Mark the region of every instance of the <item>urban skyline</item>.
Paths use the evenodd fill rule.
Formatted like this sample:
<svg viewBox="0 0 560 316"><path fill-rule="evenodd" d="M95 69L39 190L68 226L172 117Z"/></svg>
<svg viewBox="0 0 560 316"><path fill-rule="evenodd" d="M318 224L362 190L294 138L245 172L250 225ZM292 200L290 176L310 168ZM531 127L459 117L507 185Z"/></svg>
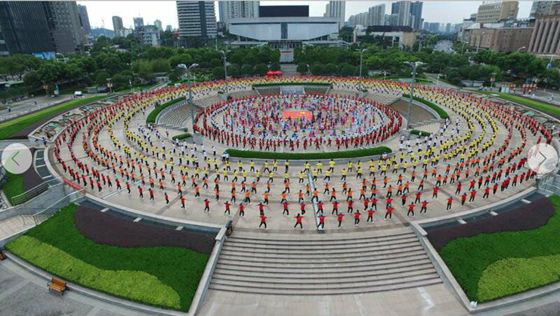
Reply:
<svg viewBox="0 0 560 316"><path fill-rule="evenodd" d="M112 30L112 16L121 16L125 28L133 28L133 17L143 17L147 24L152 24L156 20L161 20L163 25L170 25L174 28L178 28L176 1L112 1L111 10L107 10L104 2L78 1L78 4L87 6L91 27L96 28L104 27ZM423 1L423 11L422 16L425 22L459 23L473 13L477 12L478 6L484 1L453 1L453 3L438 1ZM352 15L367 11L370 6L385 4L387 14L390 14L392 1L346 1L345 21ZM308 1L304 3L310 7L310 16L323 16L328 1ZM520 1L518 18L528 18L531 10L532 1ZM278 5L293 4L293 1L266 1L261 1L261 5ZM216 0L215 7L217 20L219 21L219 6ZM448 9L452 4L453 10Z"/></svg>

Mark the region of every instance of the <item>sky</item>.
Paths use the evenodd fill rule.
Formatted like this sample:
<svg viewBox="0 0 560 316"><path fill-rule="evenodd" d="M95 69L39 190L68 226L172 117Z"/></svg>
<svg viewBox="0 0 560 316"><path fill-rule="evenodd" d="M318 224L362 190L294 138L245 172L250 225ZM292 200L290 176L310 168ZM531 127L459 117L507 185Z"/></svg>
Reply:
<svg viewBox="0 0 560 316"><path fill-rule="evenodd" d="M164 27L170 25L177 29L176 2L163 0L155 1L78 1L78 3L87 7L90 23L94 27L104 27L112 30L112 16L116 15L122 17L125 27L131 28L133 24L133 17L144 17L144 24L152 24L157 19L161 20ZM465 18L476 12L482 1L477 1L434 0L430 1L423 1L423 16L425 22L459 23ZM346 1L346 19L351 15L367 11L370 6L385 4L387 14L390 14L391 1ZM322 16L325 10L325 6L328 1L297 1L260 1L262 5L303 4L310 6L310 16ZM518 18L529 17L532 1L520 1ZM216 14L218 17L218 6L216 2Z"/></svg>

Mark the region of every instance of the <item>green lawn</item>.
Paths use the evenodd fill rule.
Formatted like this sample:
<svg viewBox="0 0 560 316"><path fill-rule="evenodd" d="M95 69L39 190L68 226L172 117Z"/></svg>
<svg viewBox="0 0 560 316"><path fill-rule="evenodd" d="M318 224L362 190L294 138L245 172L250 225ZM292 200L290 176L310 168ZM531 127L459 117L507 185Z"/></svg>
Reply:
<svg viewBox="0 0 560 316"><path fill-rule="evenodd" d="M129 300L170 309L188 311L209 256L189 249L174 247L145 247L125 248L96 243L83 236L76 228L74 219L77 206L72 204L61 210L51 218L5 246L12 253L38 267L71 282Z"/></svg>
<svg viewBox="0 0 560 316"><path fill-rule="evenodd" d="M439 115L441 119L445 119L449 118L449 116L447 112L443 109L437 105L429 101L419 97L415 96L414 95L413 99L426 105L434 110ZM404 99L409 99L411 95L407 94L403 94L402 97Z"/></svg>
<svg viewBox="0 0 560 316"><path fill-rule="evenodd" d="M46 108L42 110L7 121L0 124L0 140L7 139L17 132L30 126L44 119L49 116L59 114L77 107L93 102L98 101L106 96L93 96L91 97L81 98L77 99L54 106Z"/></svg>
<svg viewBox="0 0 560 316"><path fill-rule="evenodd" d="M149 124L154 124L159 113L166 108L184 100L186 99L183 97L179 97L179 98L169 101L160 105L150 112L146 119L146 123Z"/></svg>
<svg viewBox="0 0 560 316"><path fill-rule="evenodd" d="M6 175L8 180L7 181L3 187L1 188L4 193L9 201L11 202L13 197L23 193L25 192L24 187L24 179L23 175L20 174L18 175L7 172Z"/></svg>
<svg viewBox="0 0 560 316"><path fill-rule="evenodd" d="M265 159L292 160L301 160L324 159L353 158L379 155L385 153L390 153L391 149L384 146L379 147L355 150L331 152L303 153L292 153L274 152L250 151L231 149L226 149L227 153L232 157L246 158Z"/></svg>
<svg viewBox="0 0 560 316"><path fill-rule="evenodd" d="M560 117L560 107L549 104L531 99L519 96L517 96L505 93L497 93L502 99L517 103L522 104L535 109L556 117Z"/></svg>
<svg viewBox="0 0 560 316"><path fill-rule="evenodd" d="M475 236L453 240L439 251L441 256L471 301L486 302L560 281L560 197L555 195L549 198L555 209L555 213L546 224L536 229L523 231L482 234Z"/></svg>

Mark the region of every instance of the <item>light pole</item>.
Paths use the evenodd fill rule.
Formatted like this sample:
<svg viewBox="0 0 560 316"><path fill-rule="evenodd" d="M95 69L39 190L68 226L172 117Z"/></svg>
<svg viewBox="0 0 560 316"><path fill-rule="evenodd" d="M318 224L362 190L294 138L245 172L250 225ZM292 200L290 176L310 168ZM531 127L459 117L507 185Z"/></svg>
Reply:
<svg viewBox="0 0 560 316"><path fill-rule="evenodd" d="M359 78L362 78L362 71L363 57L363 53L368 49L364 49L360 50L360 61L359 74Z"/></svg>
<svg viewBox="0 0 560 316"><path fill-rule="evenodd" d="M412 105L414 93L415 83L415 81L417 66L424 64L421 62L415 61L417 62L406 62L404 63L412 67L412 79L410 96L408 104L407 113L407 118L406 129L408 130L410 126L411 107Z"/></svg>
<svg viewBox="0 0 560 316"><path fill-rule="evenodd" d="M187 76L188 95L186 99L187 100L187 104L191 106L191 113L192 129L193 137L195 133L194 126L194 108L192 105L192 92L191 75L191 70L199 66L195 63L187 67L185 64L179 64L177 67L181 69L186 72Z"/></svg>
<svg viewBox="0 0 560 316"><path fill-rule="evenodd" d="M224 67L224 75L225 85L225 89L226 95L228 91L227 76L227 61L226 52L224 50L220 50L221 54L223 55Z"/></svg>
<svg viewBox="0 0 560 316"><path fill-rule="evenodd" d="M310 66L309 64L306 64L307 70L307 75L309 75L311 73Z"/></svg>

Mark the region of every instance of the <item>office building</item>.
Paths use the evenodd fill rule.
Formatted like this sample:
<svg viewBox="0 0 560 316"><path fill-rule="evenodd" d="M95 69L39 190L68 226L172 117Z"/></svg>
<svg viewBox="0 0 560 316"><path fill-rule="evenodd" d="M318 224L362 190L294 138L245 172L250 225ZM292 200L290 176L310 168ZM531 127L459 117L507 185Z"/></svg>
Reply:
<svg viewBox="0 0 560 316"><path fill-rule="evenodd" d="M52 37L54 41L57 52L64 53L70 53L83 51L86 40L85 34L81 24L79 12L76 2L70 1L55 1L51 2L46 2L47 15L49 22Z"/></svg>
<svg viewBox="0 0 560 316"><path fill-rule="evenodd" d="M503 1L484 3L480 5L478 9L476 22L481 23L495 23L500 21L509 20L513 20L517 18L519 2L515 0L503 0Z"/></svg>
<svg viewBox="0 0 560 316"><path fill-rule="evenodd" d="M410 26L415 30L420 30L422 27L423 21L422 17L422 13L423 3L419 1L417 1L411 3L410 8L411 17Z"/></svg>
<svg viewBox="0 0 560 316"><path fill-rule="evenodd" d="M548 15L552 14L552 11L555 5L560 2L560 1L540 0L535 0L537 1L533 1L533 2L530 13L530 18L536 18L536 16L543 15Z"/></svg>
<svg viewBox="0 0 560 316"><path fill-rule="evenodd" d="M423 25L423 29L430 32L435 33L439 33L440 31L440 23L436 22L424 22Z"/></svg>
<svg viewBox="0 0 560 316"><path fill-rule="evenodd" d="M368 26L381 25L385 25L385 10L386 12L385 4L381 4L379 5L373 6L368 9Z"/></svg>
<svg viewBox="0 0 560 316"><path fill-rule="evenodd" d="M339 29L343 27L344 26L345 16L345 8L346 2L344 1L329 1L329 3L327 3L325 12L324 17L336 18L339 22Z"/></svg>
<svg viewBox="0 0 560 316"><path fill-rule="evenodd" d="M392 3L392 5L391 14L396 16L396 19L395 24L391 24L394 26L410 26L412 21L411 14L411 2L409 1L399 1Z"/></svg>
<svg viewBox="0 0 560 316"><path fill-rule="evenodd" d="M173 30L172 25L167 25L165 31L167 32L171 32Z"/></svg>
<svg viewBox="0 0 560 316"><path fill-rule="evenodd" d="M378 39L380 39L385 43L392 47L407 48L413 47L416 42L417 38L416 32L409 26L368 26L365 35L372 36Z"/></svg>
<svg viewBox="0 0 560 316"><path fill-rule="evenodd" d="M506 26L502 24L487 24L481 28L479 23L473 25L466 30L468 33L468 45L477 49L488 49L497 52L514 52L523 49L527 49L534 29L530 27L518 25Z"/></svg>
<svg viewBox="0 0 560 316"><path fill-rule="evenodd" d="M83 5L78 5L80 21L85 34L90 34L91 32L91 28L88 14L87 9L87 7Z"/></svg>
<svg viewBox="0 0 560 316"><path fill-rule="evenodd" d="M232 19L243 18L251 18L258 17L259 13L259 1L219 1L219 14L220 22L224 23L225 26L228 27L228 21Z"/></svg>
<svg viewBox="0 0 560 316"><path fill-rule="evenodd" d="M144 26L144 21L142 17L135 17L133 18L134 30L141 30Z"/></svg>
<svg viewBox="0 0 560 316"><path fill-rule="evenodd" d="M528 51L538 55L556 55L556 56L560 55L560 4L555 4L547 15L537 15L534 26L534 31L529 42Z"/></svg>
<svg viewBox="0 0 560 316"><path fill-rule="evenodd" d="M155 20L154 23L154 25L160 32L163 31L163 28L161 20Z"/></svg>
<svg viewBox="0 0 560 316"><path fill-rule="evenodd" d="M359 25L366 27L368 26L369 20L369 13L367 12L361 12L363 13L356 14L349 17L348 21L348 25L355 27Z"/></svg>
<svg viewBox="0 0 560 316"><path fill-rule="evenodd" d="M50 31L46 10L47 3L38 2L0 1L0 55L6 55L22 53L30 54L32 53L55 52L56 50Z"/></svg>
<svg viewBox="0 0 560 316"><path fill-rule="evenodd" d="M199 1L177 0L177 8L179 27L179 33L181 38L197 37L204 38L215 38L217 34L217 27L214 4L214 1Z"/></svg>
<svg viewBox="0 0 560 316"><path fill-rule="evenodd" d="M159 46L161 42L160 36L160 32L159 28L155 25L147 25L143 27L142 36L142 40L143 44L153 46Z"/></svg>
<svg viewBox="0 0 560 316"><path fill-rule="evenodd" d="M114 33L115 37L124 37L124 29L122 18L118 16L113 16L112 19Z"/></svg>

